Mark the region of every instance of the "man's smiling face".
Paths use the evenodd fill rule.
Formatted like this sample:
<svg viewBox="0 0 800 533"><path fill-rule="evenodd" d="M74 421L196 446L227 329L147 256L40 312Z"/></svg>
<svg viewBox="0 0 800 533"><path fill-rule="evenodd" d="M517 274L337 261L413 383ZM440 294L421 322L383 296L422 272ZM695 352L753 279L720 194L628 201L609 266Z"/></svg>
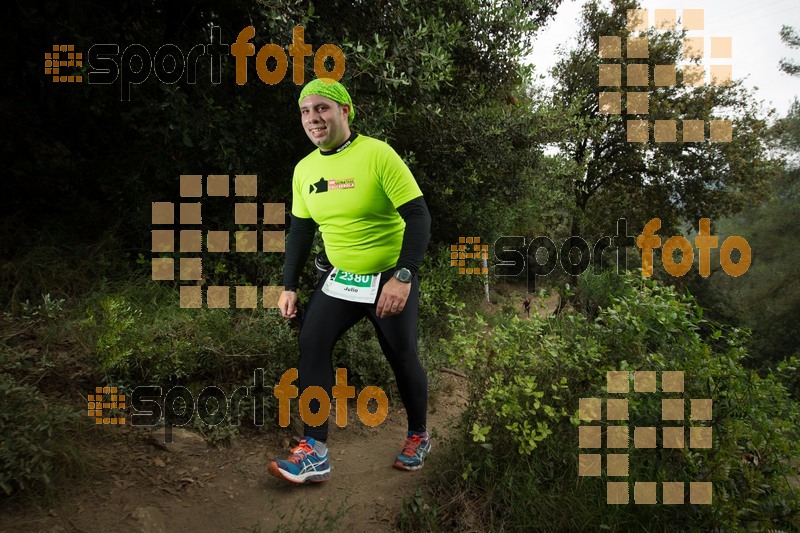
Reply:
<svg viewBox="0 0 800 533"><path fill-rule="evenodd" d="M348 104L341 104L320 95L309 95L301 101L300 108L303 127L311 141L322 150L332 150L344 143L350 137L350 131L348 123L348 119L350 108Z"/></svg>

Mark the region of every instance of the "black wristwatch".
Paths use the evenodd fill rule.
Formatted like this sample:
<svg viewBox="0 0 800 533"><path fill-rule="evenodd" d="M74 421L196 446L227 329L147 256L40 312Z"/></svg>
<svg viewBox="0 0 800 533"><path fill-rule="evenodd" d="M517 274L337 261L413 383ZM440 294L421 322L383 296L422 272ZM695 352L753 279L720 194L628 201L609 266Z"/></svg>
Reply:
<svg viewBox="0 0 800 533"><path fill-rule="evenodd" d="M396 270L392 277L404 283L410 283L412 279L412 274L410 270L406 268L401 268Z"/></svg>

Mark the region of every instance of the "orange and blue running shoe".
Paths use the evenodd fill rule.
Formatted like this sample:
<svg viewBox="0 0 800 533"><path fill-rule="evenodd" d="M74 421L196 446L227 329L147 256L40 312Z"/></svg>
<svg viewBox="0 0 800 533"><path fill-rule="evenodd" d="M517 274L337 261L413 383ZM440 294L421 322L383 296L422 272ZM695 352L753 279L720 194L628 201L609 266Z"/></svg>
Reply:
<svg viewBox="0 0 800 533"><path fill-rule="evenodd" d="M431 450L431 442L430 437L427 431L421 432L417 432L409 431L403 445L403 450L397 457L395 461L394 466L399 469L411 471L421 469L427 456Z"/></svg>
<svg viewBox="0 0 800 533"><path fill-rule="evenodd" d="M315 440L310 437L303 437L297 447L291 450L292 455L286 460L275 460L270 462L269 471L271 475L296 483L303 483L322 482L330 479L330 471L329 454L327 449L322 457L314 450Z"/></svg>

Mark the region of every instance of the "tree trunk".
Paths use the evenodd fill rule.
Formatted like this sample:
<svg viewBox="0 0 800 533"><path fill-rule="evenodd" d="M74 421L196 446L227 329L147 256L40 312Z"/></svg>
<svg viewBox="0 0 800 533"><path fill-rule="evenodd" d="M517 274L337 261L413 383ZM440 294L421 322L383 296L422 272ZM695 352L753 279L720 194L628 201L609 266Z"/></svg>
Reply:
<svg viewBox="0 0 800 533"><path fill-rule="evenodd" d="M491 303L490 300L489 287L488 266L488 262L487 257L483 256L482 259L482 263L483 271L487 273L484 276L484 281L485 295L487 303Z"/></svg>

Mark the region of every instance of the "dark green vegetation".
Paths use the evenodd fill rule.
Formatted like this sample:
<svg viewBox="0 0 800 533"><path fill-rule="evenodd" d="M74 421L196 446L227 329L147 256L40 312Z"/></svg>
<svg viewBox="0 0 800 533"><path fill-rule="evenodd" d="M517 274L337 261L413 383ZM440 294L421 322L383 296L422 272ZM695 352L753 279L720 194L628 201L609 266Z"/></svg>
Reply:
<svg viewBox="0 0 800 533"><path fill-rule="evenodd" d="M671 288L632 274L623 278L608 273L580 279L596 294L584 294L588 298L602 294L593 313L564 313L546 318L533 313L530 320L507 316L484 333L484 320L454 314L455 338L447 344L453 363L469 375L469 405L463 420L464 434L447 457L435 463L438 475L430 491L437 503L422 513L411 498L400 524L409 530L436 529L444 531L470 529L477 524L492 530L537 529L575 531L600 528L616 530L711 529L795 530L800 524L800 502L797 495L798 405L781 382L798 371L790 365L763 377L745 367L747 333L705 319L697 302ZM713 449L635 449L632 429L629 448L608 450L629 455L629 480L656 481L713 482L713 505L607 505L605 482L625 478L578 477L578 454L607 452L578 449L579 398L606 398L606 371L619 370L685 370L685 398L713 398L713 419L709 422L690 422L690 402L686 402L683 422L661 422L662 399L676 396L659 393L629 393L629 426L711 426L713 434ZM620 423L601 421L604 444L608 427Z"/></svg>
<svg viewBox="0 0 800 533"><path fill-rule="evenodd" d="M778 121L759 112L756 97L740 85L686 89L651 86L651 119L732 118L734 143L625 143L624 115L600 115L597 108L597 37L624 34L624 11L636 4L621 0L608 10L592 2L585 8L577 48L562 55L552 94L537 86L523 60L535 32L556 11L558 0L499 2L481 0L344 2L236 1L219 6L208 2L86 2L65 7L55 2L9 3L2 8L15 29L2 35L4 77L0 100L6 133L0 148L5 167L0 242L0 448L2 494L24 498L50 494L86 467L80 455L81 438L92 431L77 405L96 385L109 384L129 391L138 384L182 385L195 392L212 383L226 391L251 383L254 369L263 367L267 384L296 364L296 324L265 310L208 310L197 313L178 309L177 283L150 281L151 201L177 201L180 174L258 174L259 202L289 202L292 167L310 148L295 111L299 89L288 76L275 87L260 82L250 57L247 85L235 85L233 61L224 62L219 85L209 82L209 62L198 63L196 83L160 84L153 74L122 102L119 85L53 84L42 75L42 55L55 43L71 43L84 52L97 43L142 44L153 52L166 42L185 51L208 40L211 25L221 28L221 42L231 44L244 26L256 26L255 49L267 43L290 44L294 26L303 25L307 44L336 43L348 57L344 80L356 102L355 130L390 141L412 168L435 219L431 249L422 271L421 352L427 370L454 365L469 374L470 399L457 452L440 454L430 491L411 495L401 524L408 527L494 529L664 528L672 522L698 529L747 527L797 529L798 327L798 166L800 106ZM714 233L747 237L755 259L744 278L730 279L717 267L708 280L695 274L670 279L656 262L657 283L605 271L580 277L568 290L566 272L546 279L567 305L552 319L514 320L520 308L474 314L480 288L450 267L449 245L460 236L480 235L488 244L500 235L582 237L589 242L614 233L617 218L627 218L632 235L655 216L663 220L662 236L692 233L700 217L712 217ZM713 450L631 450L631 479L713 481L713 506L606 506L604 479L577 478L577 404L580 397L602 397L606 369L685 370L687 397L715 399ZM393 395L391 375L368 325L351 330L337 348L335 366L348 367L351 385L379 385ZM204 264L205 284L280 284L281 254L207 254ZM233 198L203 201L203 229L233 231ZM256 431L243 409L239 426L189 423L210 441L223 444L240 431ZM663 33L651 40L651 64L680 60L679 34ZM631 400L631 421L657 425L659 395ZM266 419L275 418L274 398L267 397ZM786 29L786 44L796 45L795 32ZM306 80L313 75L311 57L306 59ZM314 281L309 267L302 286Z"/></svg>

